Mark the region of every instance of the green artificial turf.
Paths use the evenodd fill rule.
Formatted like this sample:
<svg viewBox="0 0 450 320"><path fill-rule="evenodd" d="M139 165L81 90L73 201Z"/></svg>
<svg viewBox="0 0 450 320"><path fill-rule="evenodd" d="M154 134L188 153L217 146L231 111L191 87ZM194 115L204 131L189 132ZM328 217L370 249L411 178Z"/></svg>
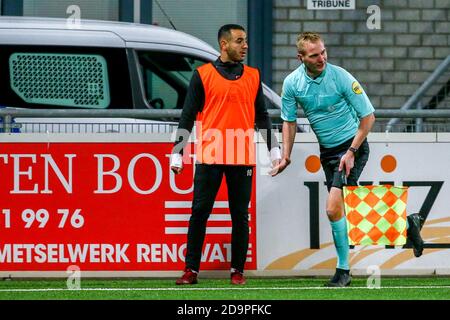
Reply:
<svg viewBox="0 0 450 320"><path fill-rule="evenodd" d="M0 300L7 300L103 300L136 300L140 299L153 300L310 300L410 300L450 300L450 278L444 277L422 278L399 278L382 278L380 289L367 289L367 278L354 278L350 287L346 288L323 288L326 278L248 278L246 286L234 286L230 284L228 279L205 279L199 278L199 284L187 286L176 286L173 279L81 279L80 290L68 290L66 280L20 280L16 279L0 281Z"/></svg>

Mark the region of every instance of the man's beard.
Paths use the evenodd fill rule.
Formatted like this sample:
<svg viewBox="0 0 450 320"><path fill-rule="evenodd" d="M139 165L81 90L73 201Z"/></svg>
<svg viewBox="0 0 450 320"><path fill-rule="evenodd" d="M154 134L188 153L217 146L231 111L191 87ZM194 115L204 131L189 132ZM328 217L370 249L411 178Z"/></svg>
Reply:
<svg viewBox="0 0 450 320"><path fill-rule="evenodd" d="M244 61L244 58L241 58L241 55L235 51L230 51L232 52L228 52L228 56L230 57L233 62L240 62Z"/></svg>

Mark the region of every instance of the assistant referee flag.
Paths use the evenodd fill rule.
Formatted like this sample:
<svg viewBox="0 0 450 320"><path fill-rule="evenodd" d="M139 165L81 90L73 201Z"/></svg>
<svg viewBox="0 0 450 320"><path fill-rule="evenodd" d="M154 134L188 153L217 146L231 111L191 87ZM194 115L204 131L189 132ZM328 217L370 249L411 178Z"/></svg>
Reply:
<svg viewBox="0 0 450 320"><path fill-rule="evenodd" d="M397 246L406 244L406 231L407 227L406 216L406 208L408 191L408 187L387 185L372 185L370 186L347 186L343 188L345 212L346 212L348 235L350 245L390 245Z"/></svg>

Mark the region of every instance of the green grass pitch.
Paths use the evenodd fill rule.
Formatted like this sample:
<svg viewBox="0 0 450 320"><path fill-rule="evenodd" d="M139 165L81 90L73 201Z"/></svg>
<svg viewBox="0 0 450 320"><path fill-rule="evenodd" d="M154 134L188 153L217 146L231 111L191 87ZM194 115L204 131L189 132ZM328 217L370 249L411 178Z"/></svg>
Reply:
<svg viewBox="0 0 450 320"><path fill-rule="evenodd" d="M358 300L450 300L450 277L428 277L406 278L398 277L394 278L388 277L381 278L381 288L367 288L367 278L354 277L351 286L346 288L328 288L322 287L327 278L248 278L246 286L232 286L227 279L209 279L199 278L199 284L188 286L176 286L173 279L81 279L80 289L68 290L66 280L22 280L16 279L0 281L0 300L142 300L244 300Z"/></svg>

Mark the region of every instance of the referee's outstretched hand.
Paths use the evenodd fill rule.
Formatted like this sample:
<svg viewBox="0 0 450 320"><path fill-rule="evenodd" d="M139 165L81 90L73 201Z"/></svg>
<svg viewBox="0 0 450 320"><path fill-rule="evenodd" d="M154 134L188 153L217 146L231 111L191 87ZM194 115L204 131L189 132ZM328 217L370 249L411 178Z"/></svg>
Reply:
<svg viewBox="0 0 450 320"><path fill-rule="evenodd" d="M290 163L291 162L290 159L284 158L279 162L279 164L273 167L271 171L269 171L269 174L274 177L275 176L279 174L283 171L285 170L285 169Z"/></svg>

